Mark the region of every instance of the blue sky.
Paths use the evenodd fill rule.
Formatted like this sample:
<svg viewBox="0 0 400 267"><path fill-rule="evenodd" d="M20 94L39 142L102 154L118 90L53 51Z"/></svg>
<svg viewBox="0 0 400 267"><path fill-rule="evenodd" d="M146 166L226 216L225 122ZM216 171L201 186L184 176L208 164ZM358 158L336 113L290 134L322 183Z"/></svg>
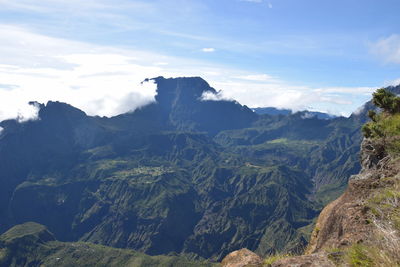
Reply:
<svg viewBox="0 0 400 267"><path fill-rule="evenodd" d="M162 75L170 77L181 76L202 76L216 89L222 90L221 97L237 100L251 107L270 106L296 109L310 109L348 115L369 98L375 88L400 82L400 21L398 17L400 2L393 0L342 0L332 1L310 0L173 0L138 1L132 0L63 1L59 0L0 0L0 108L0 119L21 116L29 117L30 108L25 103L30 100L59 100L68 102L91 114L111 116L131 110L152 100L154 89L151 85L143 89L139 84L144 78Z"/></svg>

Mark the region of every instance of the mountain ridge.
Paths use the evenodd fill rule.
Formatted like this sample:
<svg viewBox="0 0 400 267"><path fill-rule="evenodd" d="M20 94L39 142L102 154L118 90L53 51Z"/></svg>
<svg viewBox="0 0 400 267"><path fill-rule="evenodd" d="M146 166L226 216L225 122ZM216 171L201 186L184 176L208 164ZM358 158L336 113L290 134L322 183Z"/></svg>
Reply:
<svg viewBox="0 0 400 267"><path fill-rule="evenodd" d="M0 222L0 232L29 220L45 225L61 241L86 241L122 248L130 248L153 255L174 253L194 253L204 258L220 259L230 252L244 246L263 255L279 251L298 251L305 245L314 219L324 204L342 192L349 176L360 171L356 151L361 138L359 131L363 117L329 119L303 118L299 113L280 118L267 115L258 115L235 101L204 101L199 98L204 91L217 92L199 78L182 78L172 79L158 78L158 92L168 92L157 101L135 111L110 118L92 117L57 102L49 104L53 108L60 107L60 111L46 115L46 106L40 114L43 118L9 126L9 121L0 123L5 129L0 138L0 182L4 185L0 190L0 216L7 219ZM185 92L198 92L187 96Z"/></svg>

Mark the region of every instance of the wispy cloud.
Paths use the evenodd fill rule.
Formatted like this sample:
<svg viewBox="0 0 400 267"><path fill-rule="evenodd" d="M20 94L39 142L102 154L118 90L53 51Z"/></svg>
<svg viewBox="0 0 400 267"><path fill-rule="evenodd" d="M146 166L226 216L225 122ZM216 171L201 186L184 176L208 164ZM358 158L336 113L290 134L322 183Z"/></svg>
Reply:
<svg viewBox="0 0 400 267"><path fill-rule="evenodd" d="M265 0L238 0L242 2L259 3L261 3Z"/></svg>
<svg viewBox="0 0 400 267"><path fill-rule="evenodd" d="M203 101L212 101L229 100L233 100L225 97L220 91L216 93L210 92L211 91L207 91L202 94L201 99Z"/></svg>
<svg viewBox="0 0 400 267"><path fill-rule="evenodd" d="M164 66L168 65L168 62L155 62L154 65L157 66Z"/></svg>
<svg viewBox="0 0 400 267"><path fill-rule="evenodd" d="M400 35L396 34L391 35L391 36L381 39L376 42L371 44L370 47L370 52L381 59L382 60L387 63L394 63L399 64L400 62Z"/></svg>
<svg viewBox="0 0 400 267"><path fill-rule="evenodd" d="M50 100L64 101L77 107L92 115L111 116L132 110L154 100L155 86L150 84L144 87L139 83L145 79L162 75L167 77L188 76L202 76L214 87L222 92L216 98L234 99L251 107L262 106L273 106L298 110L311 107L317 110L329 110L335 114L350 113L365 100L369 99L369 94L374 88L314 88L307 86L298 86L265 73L259 74L196 60L174 57L138 50L117 48L51 37L36 33L24 28L0 24L0 57L2 61L0 65L1 83L6 86L0 89L0 121L7 118L30 119L29 113L34 115L33 107L26 104L30 101L44 103ZM345 100L356 98L359 103L345 101ZM365 98L359 98L360 94L365 94Z"/></svg>
<svg viewBox="0 0 400 267"><path fill-rule="evenodd" d="M253 81L264 82L270 81L271 82L275 80L277 80L271 76L267 74L253 74L249 75L237 76L236 78L243 80Z"/></svg>
<svg viewBox="0 0 400 267"><path fill-rule="evenodd" d="M215 52L217 50L214 48L202 48L202 50L201 48L202 52L209 53Z"/></svg>
<svg viewBox="0 0 400 267"><path fill-rule="evenodd" d="M400 85L400 78L399 78L397 79L396 79L384 82L384 86L396 86Z"/></svg>
<svg viewBox="0 0 400 267"><path fill-rule="evenodd" d="M38 120L39 119L38 115L39 111L39 107L38 103L34 102L26 105L20 106L18 110L18 113L16 118L18 122L22 123L23 122L34 120Z"/></svg>
<svg viewBox="0 0 400 267"><path fill-rule="evenodd" d="M258 4L266 3L268 7L268 8L272 9L273 7L272 3L270 2L266 2L266 0L238 0L241 2L255 3Z"/></svg>

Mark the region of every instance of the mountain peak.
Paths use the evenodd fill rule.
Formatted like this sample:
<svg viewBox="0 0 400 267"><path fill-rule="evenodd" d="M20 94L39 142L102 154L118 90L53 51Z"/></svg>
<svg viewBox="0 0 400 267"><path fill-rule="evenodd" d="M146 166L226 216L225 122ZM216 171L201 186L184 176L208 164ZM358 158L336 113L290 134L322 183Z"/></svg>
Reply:
<svg viewBox="0 0 400 267"><path fill-rule="evenodd" d="M43 120L49 119L52 120L58 120L61 118L67 118L73 120L77 120L86 117L86 113L79 109L74 107L71 105L63 102L55 101L48 101L46 105L42 104L38 104L39 110L39 118Z"/></svg>
<svg viewBox="0 0 400 267"><path fill-rule="evenodd" d="M149 81L151 80L155 82L157 86L157 93L155 97L156 101L160 104L165 107L170 107L174 106L179 103L189 103L199 101L205 92L210 92L216 95L217 91L208 84L205 80L200 77L189 77L167 78L161 76L151 79L147 79L144 81Z"/></svg>
<svg viewBox="0 0 400 267"><path fill-rule="evenodd" d="M191 131L194 130L207 132L212 135L222 130L235 129L250 125L258 116L247 107L240 105L237 101L222 100L216 101L203 99L204 93L215 94L219 93L200 77L187 77L171 78L157 77L152 79L147 79L144 81L154 81L157 86L156 104L160 110L162 116L166 115L168 120L172 126L179 130Z"/></svg>

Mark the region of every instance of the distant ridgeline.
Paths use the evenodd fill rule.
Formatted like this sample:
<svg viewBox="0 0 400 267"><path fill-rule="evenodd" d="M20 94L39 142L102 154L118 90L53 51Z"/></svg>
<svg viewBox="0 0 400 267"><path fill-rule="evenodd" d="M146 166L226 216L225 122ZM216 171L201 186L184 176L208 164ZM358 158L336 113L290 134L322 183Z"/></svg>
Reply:
<svg viewBox="0 0 400 267"><path fill-rule="evenodd" d="M252 110L256 113L262 115L266 114L269 115L289 115L293 113L293 111L289 109L281 109L270 107L265 107L263 108L253 108ZM336 116L331 114L313 111L309 111L305 110L306 111L299 112L305 117L310 118L312 117L316 117L320 119L332 119L338 117Z"/></svg>
<svg viewBox="0 0 400 267"><path fill-rule="evenodd" d="M334 267L339 266L385 267L400 266L400 140L400 97L384 88L380 88L373 95L372 101L376 107L372 107L370 102L367 106L371 107L368 114L371 120L362 127L364 138L361 144L360 152L361 172L352 176L344 193L338 198L330 203L323 209L318 218L309 243L303 255L293 255L282 253L272 254L263 259L250 251L243 249L228 254L221 263L221 267L240 266L246 266L259 267L314 266Z"/></svg>
<svg viewBox="0 0 400 267"><path fill-rule="evenodd" d="M319 116L305 116L305 112L276 115L260 115L234 101L206 101L203 95L217 92L199 77L167 79L159 77L153 79L157 86L156 101L136 111L109 118L88 116L83 112L65 103L53 102L40 105L39 120L20 123L14 120L2 121L0 125L4 129L0 134L0 234L13 226L27 222L35 222L46 226L56 239L62 241L84 241L119 248L129 248L152 255L175 253L215 260L219 260L231 251L245 247L262 255L280 251L298 251L304 248L313 227L313 221L326 203L340 195L350 176L360 170L358 155L361 138L361 126L367 119L368 103L361 112L346 118L319 119ZM400 88L390 88L397 93Z"/></svg>

